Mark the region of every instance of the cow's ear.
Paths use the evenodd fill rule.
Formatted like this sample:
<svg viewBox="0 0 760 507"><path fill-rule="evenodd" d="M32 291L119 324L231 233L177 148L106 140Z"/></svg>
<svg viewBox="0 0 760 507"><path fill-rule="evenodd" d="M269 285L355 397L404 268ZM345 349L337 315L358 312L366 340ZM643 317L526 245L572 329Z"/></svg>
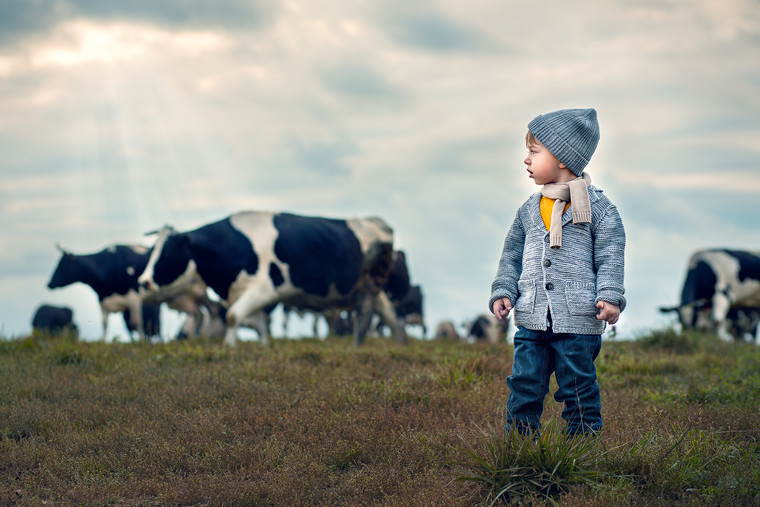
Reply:
<svg viewBox="0 0 760 507"><path fill-rule="evenodd" d="M56 248L61 254L66 255L71 255L70 252L69 252L62 248L59 242L56 242L55 245Z"/></svg>

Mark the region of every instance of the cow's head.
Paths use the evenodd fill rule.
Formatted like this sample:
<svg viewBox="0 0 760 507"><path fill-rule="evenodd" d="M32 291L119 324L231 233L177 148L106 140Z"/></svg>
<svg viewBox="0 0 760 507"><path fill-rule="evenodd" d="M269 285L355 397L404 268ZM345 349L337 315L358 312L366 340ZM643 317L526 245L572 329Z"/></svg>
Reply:
<svg viewBox="0 0 760 507"><path fill-rule="evenodd" d="M194 270L194 265L191 261L189 249L189 237L185 234L176 232L173 227L167 225L156 231L146 233L146 235L156 234L156 240L152 252L145 269L138 279L138 283L141 289L151 291L157 291L160 287L169 285L187 272L190 267Z"/></svg>
<svg viewBox="0 0 760 507"><path fill-rule="evenodd" d="M56 243L56 249L61 253L61 257L51 278L48 284L48 289L53 289L63 287L79 281L79 272L80 268L77 262L77 256L63 249L60 244Z"/></svg>
<svg viewBox="0 0 760 507"><path fill-rule="evenodd" d="M660 307L659 310L664 313L676 312L680 323L683 329L711 332L715 332L715 324L712 319L712 303L708 298L672 307Z"/></svg>

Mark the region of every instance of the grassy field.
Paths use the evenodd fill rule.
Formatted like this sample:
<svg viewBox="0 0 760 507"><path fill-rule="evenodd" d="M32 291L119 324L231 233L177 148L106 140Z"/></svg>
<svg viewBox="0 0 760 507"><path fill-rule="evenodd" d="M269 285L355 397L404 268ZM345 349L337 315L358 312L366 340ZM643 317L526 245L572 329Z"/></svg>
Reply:
<svg viewBox="0 0 760 507"><path fill-rule="evenodd" d="M598 439L568 440L561 433L560 407L547 396L544 433L536 440L503 435L507 388L504 380L511 370L512 346L412 340L407 347L372 338L360 349L340 339L275 341L268 349L247 341L234 350L215 342L191 341L158 345L85 343L68 338L30 338L0 341L0 504L179 505L483 505L503 503L581 505L760 505L760 349L753 345L726 343L705 335L680 335L664 329L634 342L605 341L597 363L602 391L605 429Z"/></svg>

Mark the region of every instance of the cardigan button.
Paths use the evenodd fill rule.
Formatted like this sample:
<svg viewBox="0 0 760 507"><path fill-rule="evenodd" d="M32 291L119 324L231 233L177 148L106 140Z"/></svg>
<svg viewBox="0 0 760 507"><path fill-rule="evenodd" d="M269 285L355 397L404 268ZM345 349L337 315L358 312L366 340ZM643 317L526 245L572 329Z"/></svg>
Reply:
<svg viewBox="0 0 760 507"><path fill-rule="evenodd" d="M543 264L546 268L547 267L551 266L551 261L549 259L545 259L543 262Z"/></svg>
<svg viewBox="0 0 760 507"><path fill-rule="evenodd" d="M547 291L548 290L553 290L554 286L552 282L548 282L545 287Z"/></svg>

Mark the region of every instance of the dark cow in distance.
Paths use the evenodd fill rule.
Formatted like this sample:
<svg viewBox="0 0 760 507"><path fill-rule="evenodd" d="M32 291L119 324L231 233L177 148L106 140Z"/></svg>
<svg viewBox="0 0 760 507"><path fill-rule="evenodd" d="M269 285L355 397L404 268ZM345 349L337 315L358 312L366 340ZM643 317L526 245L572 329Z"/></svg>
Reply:
<svg viewBox="0 0 760 507"><path fill-rule="evenodd" d="M450 340L452 339L459 340L460 336L456 329L455 324L451 321L447 320L439 322L436 328L434 337L437 339Z"/></svg>
<svg viewBox="0 0 760 507"><path fill-rule="evenodd" d="M363 343L373 312L379 313L394 327L394 338L405 342L405 334L395 321L395 315L386 294L382 291L391 267L393 230L379 218L334 219L273 212L243 211L187 232L177 232L167 225L159 233L148 266L139 279L141 286L150 292L171 283L193 263L204 282L224 300L227 307L225 345L236 345L238 328L246 319L263 317L265 308L281 302L294 307L316 309L340 308L357 311L358 321L354 334L356 345ZM265 344L269 338L268 332L260 337Z"/></svg>
<svg viewBox="0 0 760 507"><path fill-rule="evenodd" d="M102 315L103 330L102 339L106 339L108 315L112 313L122 313L129 332L137 330L140 339L145 340L146 336L158 336L160 331L159 309L161 302L166 302L171 307L179 311L188 312L198 311L196 300L206 296L206 288L199 278L189 280L184 286L161 299L143 299L138 291L137 278L144 270L150 256L151 249L141 245L124 245L118 244L106 248L96 253L82 255L70 253L58 247L62 255L48 284L48 288L53 289L64 287L74 283L83 283L91 287L97 295Z"/></svg>
<svg viewBox="0 0 760 507"><path fill-rule="evenodd" d="M727 331L736 339L743 339L749 333L754 338L757 332L758 312L760 312L760 252L724 249L709 249L695 252L690 258L679 306L659 308L663 312L676 312L683 329L687 329L717 333Z"/></svg>
<svg viewBox="0 0 760 507"><path fill-rule="evenodd" d="M423 297L420 285L410 286L410 277L405 254L402 250L393 251L393 262L386 284L382 287L394 309L399 326L403 327L417 325L421 327L423 335L427 335L423 317ZM324 318L328 329L328 335L341 337L353 334L354 318L350 313L335 307L320 311L309 308L305 309L292 307L285 305L285 321L284 331L286 335L289 318L293 313L303 317L307 314L313 315L313 335L317 337L317 327L320 318ZM381 335L387 326L382 319L377 324L376 329Z"/></svg>
<svg viewBox="0 0 760 507"><path fill-rule="evenodd" d="M421 326L423 333L423 337L427 334L423 316L423 295L420 285L411 285L411 277L409 274L405 251L398 250L394 252L394 261L390 276L388 281L384 288L390 299L393 305L400 323L404 326L413 325L417 325Z"/></svg>
<svg viewBox="0 0 760 507"><path fill-rule="evenodd" d="M38 307L32 319L32 325L34 332L44 331L52 335L70 332L77 335L78 331L77 327L73 321L73 311L68 307L61 307L45 304Z"/></svg>
<svg viewBox="0 0 760 507"><path fill-rule="evenodd" d="M423 303L423 293L420 285L412 285L406 293L398 300L392 301L398 318L402 322L404 326L411 326L416 325L421 327L423 336L427 336L427 329L424 322Z"/></svg>
<svg viewBox="0 0 760 507"><path fill-rule="evenodd" d="M132 333L141 329L144 337L156 337L160 336L161 329L160 310L160 303L142 303L140 319L133 318L130 308L126 308L123 312L123 318L127 329L131 336Z"/></svg>
<svg viewBox="0 0 760 507"><path fill-rule="evenodd" d="M388 296L394 308L399 324L404 327L412 325L421 326L424 337L427 333L423 317L423 297L421 287L417 285L412 285L405 253L401 249L393 252L393 265L386 284L383 289ZM382 332L384 326L382 322L378 326L378 331Z"/></svg>
<svg viewBox="0 0 760 507"><path fill-rule="evenodd" d="M145 339L142 321L142 302L137 292L137 278L147 264L149 248L139 245L113 245L96 253L80 255L71 253L59 248L62 255L48 284L49 289L60 288L79 282L90 286L97 295L102 314L103 330L102 340L106 338L108 315L112 313L121 313L129 309L131 313L131 326L137 330L141 340Z"/></svg>
<svg viewBox="0 0 760 507"><path fill-rule="evenodd" d="M474 320L467 325L467 338L477 342L485 342L491 344L496 344L505 341L507 336L509 319L505 319L502 321L497 320L493 314L482 314L477 316Z"/></svg>
<svg viewBox="0 0 760 507"><path fill-rule="evenodd" d="M410 277L405 252L400 250L393 251L393 262L388 277L383 289L387 294L392 302L401 300L408 292L410 288Z"/></svg>
<svg viewBox="0 0 760 507"><path fill-rule="evenodd" d="M736 340L756 340L758 328L760 324L760 309L748 307L732 307L729 311L727 317L730 326L729 332Z"/></svg>

